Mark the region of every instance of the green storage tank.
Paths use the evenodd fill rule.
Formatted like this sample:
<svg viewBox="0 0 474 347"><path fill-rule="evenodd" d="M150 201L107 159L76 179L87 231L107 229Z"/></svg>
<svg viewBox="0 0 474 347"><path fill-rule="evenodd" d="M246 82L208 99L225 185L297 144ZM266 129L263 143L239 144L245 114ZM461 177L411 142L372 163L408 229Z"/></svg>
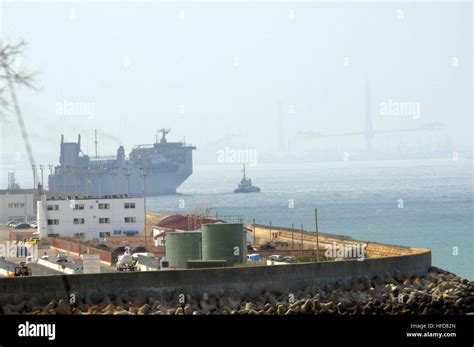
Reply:
<svg viewBox="0 0 474 347"><path fill-rule="evenodd" d="M202 260L226 260L228 266L232 266L237 263L242 263L246 261L247 248L246 247L246 236L242 223L216 223L212 224L204 224L201 226L202 236Z"/></svg>
<svg viewBox="0 0 474 347"><path fill-rule="evenodd" d="M187 260L197 260L201 259L201 232L195 231L189 232L171 232L165 234L165 244L166 258L168 259L170 268L186 268Z"/></svg>

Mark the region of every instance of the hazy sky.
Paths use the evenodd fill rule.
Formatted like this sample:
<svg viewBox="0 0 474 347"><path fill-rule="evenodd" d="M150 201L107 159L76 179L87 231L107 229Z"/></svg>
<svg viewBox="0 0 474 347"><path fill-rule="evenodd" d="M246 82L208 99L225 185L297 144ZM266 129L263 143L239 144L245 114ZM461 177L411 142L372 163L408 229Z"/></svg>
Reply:
<svg viewBox="0 0 474 347"><path fill-rule="evenodd" d="M472 11L470 3L383 3L224 3L102 3L4 2L0 18L0 27L4 41L13 42L22 39L30 43L20 66L37 73L37 91L19 90L19 96L38 162L53 163L58 162L60 133L64 133L67 140L75 140L79 131L83 134L83 150L93 154L93 129L99 129L99 153L114 154L119 143L125 145L127 153L134 144L153 143L157 127L172 128L171 141L185 139L198 146L196 157L199 162L199 150L216 143L218 147L235 144L269 152L277 150L279 125L278 102L282 105L281 123L285 142L296 137L299 131L319 131L333 133L360 131L364 128L366 109L366 80L370 81L373 122L376 129L411 128L437 121L444 124L443 135L449 136L457 146L470 146L472 138ZM15 118L10 114L11 122L3 139L3 155L8 157L17 151L24 152ZM381 105L390 101L411 102L419 108L419 117L380 114ZM338 144L346 148L363 145L363 138L338 138ZM80 107L71 114L60 110L65 105Z"/></svg>

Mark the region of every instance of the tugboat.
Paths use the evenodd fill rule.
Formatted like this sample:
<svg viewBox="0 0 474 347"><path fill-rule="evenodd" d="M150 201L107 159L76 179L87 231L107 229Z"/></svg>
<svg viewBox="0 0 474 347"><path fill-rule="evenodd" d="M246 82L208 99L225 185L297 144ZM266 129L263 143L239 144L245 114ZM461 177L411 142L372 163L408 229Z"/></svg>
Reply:
<svg viewBox="0 0 474 347"><path fill-rule="evenodd" d="M246 177L245 164L243 164L243 177L241 181L238 186L238 188L234 190L234 193L245 193L260 192L260 188L252 185L252 183L251 179Z"/></svg>

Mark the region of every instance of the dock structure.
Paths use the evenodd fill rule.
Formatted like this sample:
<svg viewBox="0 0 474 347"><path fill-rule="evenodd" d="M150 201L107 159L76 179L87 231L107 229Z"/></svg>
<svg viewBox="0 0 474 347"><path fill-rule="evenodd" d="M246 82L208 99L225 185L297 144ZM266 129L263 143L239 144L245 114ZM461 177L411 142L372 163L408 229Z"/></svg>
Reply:
<svg viewBox="0 0 474 347"><path fill-rule="evenodd" d="M311 254L311 252L316 250L318 241L315 232L299 229L287 227L280 227L269 225L255 224L246 225L253 230L254 234L255 244L260 245L269 242L283 242L289 244L285 251L292 251L298 255L302 249L304 254ZM319 232L319 248L321 252L325 251L329 246L340 245L351 247L363 246L366 252L366 256L372 258L380 258L392 256L400 256L418 253L420 249L407 246L392 245L375 242L356 240L348 236L342 235L323 233ZM271 231L271 239L269 231Z"/></svg>

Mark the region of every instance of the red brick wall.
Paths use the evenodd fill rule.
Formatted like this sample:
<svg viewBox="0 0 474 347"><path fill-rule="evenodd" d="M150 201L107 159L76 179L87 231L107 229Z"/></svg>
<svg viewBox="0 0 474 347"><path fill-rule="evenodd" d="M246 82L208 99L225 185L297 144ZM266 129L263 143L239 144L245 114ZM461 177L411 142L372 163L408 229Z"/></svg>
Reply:
<svg viewBox="0 0 474 347"><path fill-rule="evenodd" d="M26 239L27 240L33 236L34 236L34 234L35 230L28 231L12 230L10 233L10 242L22 241Z"/></svg>
<svg viewBox="0 0 474 347"><path fill-rule="evenodd" d="M104 243L109 247L114 248L120 246L129 246L133 248L139 246L145 246L145 236L129 236L119 237L113 236L108 238L107 242ZM148 235L147 240L147 247L150 252L159 253L162 251L162 247L155 247L153 237Z"/></svg>
<svg viewBox="0 0 474 347"><path fill-rule="evenodd" d="M91 254L100 254L100 260L108 263L112 263L112 253L109 251L100 249L81 243L54 237L48 237L47 239L50 243L52 247L65 251L78 254L82 254L87 253L87 251Z"/></svg>

